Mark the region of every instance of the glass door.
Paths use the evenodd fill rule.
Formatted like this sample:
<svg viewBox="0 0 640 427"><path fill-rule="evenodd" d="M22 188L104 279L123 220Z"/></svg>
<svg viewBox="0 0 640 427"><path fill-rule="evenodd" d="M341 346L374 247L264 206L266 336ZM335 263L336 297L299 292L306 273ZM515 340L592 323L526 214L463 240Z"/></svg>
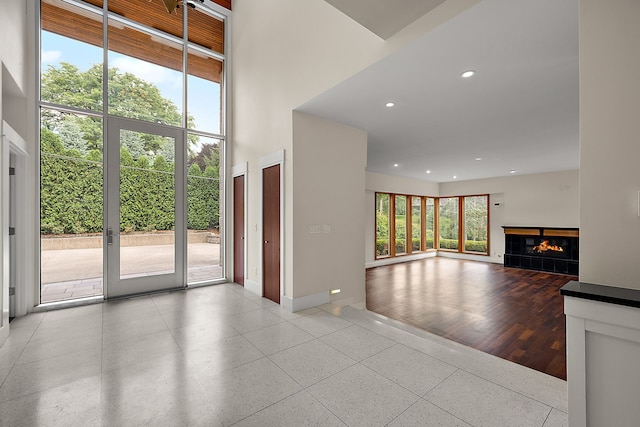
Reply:
<svg viewBox="0 0 640 427"><path fill-rule="evenodd" d="M184 178L185 150L183 130L171 127L127 119L110 117L108 121L107 138L107 217L105 235L105 273L107 280L105 294L108 298L183 287L185 283L185 217L184 208L185 182Z"/></svg>

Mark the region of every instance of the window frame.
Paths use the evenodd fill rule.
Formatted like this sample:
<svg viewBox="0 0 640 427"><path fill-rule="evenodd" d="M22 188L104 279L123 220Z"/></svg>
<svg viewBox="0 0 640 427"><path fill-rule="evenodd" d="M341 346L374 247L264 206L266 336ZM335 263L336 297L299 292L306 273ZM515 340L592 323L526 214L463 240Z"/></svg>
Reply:
<svg viewBox="0 0 640 427"><path fill-rule="evenodd" d="M102 45L97 47L102 48L103 87L102 110L96 111L45 101L41 98L41 81L43 72L40 54L42 50L41 33L47 31L58 34L44 28L42 20L42 3L38 0L35 8L36 20L35 27L37 34L35 41L35 49L38 54L34 83L36 89L34 95L35 105L39 115L42 109L83 115L102 119L104 129L111 115L108 106L108 73L110 48L108 43L109 21L115 21L141 29L144 34L168 41L179 41L182 46L182 74L183 88L182 119L180 125L161 125L169 128L178 129L186 136L191 134L219 141L219 162L221 187L219 197L219 218L221 243L220 250L222 273L221 277L199 282L190 280L188 276L189 261L184 260L184 276L181 280L185 288L227 282L229 272L224 261L227 257L226 250L227 235L230 231L226 225L227 187L229 183L226 171L229 153L228 145L232 137L230 129L230 76L228 72L231 65L230 53L232 17L230 0L212 0L213 4L207 4L201 12L223 21L224 29L223 43L225 52L217 52L188 39L186 25L182 37L177 37L169 33L149 27L134 20L117 14L109 10L106 1L100 7L87 0L62 0L66 5L100 15L102 22ZM186 82L191 74L188 59L191 50L221 63L220 92L220 127L218 132L190 128L187 118L189 111ZM41 143L40 138L41 122L39 118L35 124L36 141L35 145L36 177L38 184L36 188L36 211L40 211L41 197L40 185L41 173ZM39 238L35 246L38 260L35 274L39 279L33 283L38 305L41 301L41 271L40 260L42 247ZM186 184L179 191L184 192L181 196L186 216L187 206ZM106 147L106 137L103 131L103 146ZM185 168L184 178L186 183L188 172ZM186 13L183 22L187 23ZM40 218L37 227L40 228Z"/></svg>
<svg viewBox="0 0 640 427"><path fill-rule="evenodd" d="M374 197L374 236L374 260L408 256L415 254L443 251L443 252L485 256L490 256L490 194L476 194L453 196L435 196L382 192L376 191ZM487 248L486 253L466 250L465 201L469 197L486 197L487 203ZM458 249L440 249L440 205L441 199L457 199L458 207L457 217L458 235ZM389 199L388 226L389 250L387 255L377 255L378 228L377 207L379 194L388 195ZM406 253L396 253L396 197L406 197L405 218L406 229L405 236ZM420 216L421 220L420 245L420 250L413 250L413 237L412 204L413 198L420 198ZM433 199L433 248L427 248L427 199ZM407 236L411 236L411 244L407 244ZM406 213L409 208L409 214Z"/></svg>
<svg viewBox="0 0 640 427"><path fill-rule="evenodd" d="M490 254L490 195L488 194L478 194L474 195L469 195L461 196L462 200L462 211L463 211L460 225L462 226L462 253L485 256L489 256ZM473 197L486 197L486 223L487 233L486 248L486 252L470 251L466 249L466 199Z"/></svg>
<svg viewBox="0 0 640 427"><path fill-rule="evenodd" d="M391 213L391 194L383 192L375 192L374 199L374 259L385 259L391 257ZM387 232L388 246L386 255L378 255L378 246L377 248L378 240L378 214L377 216L378 208L378 195L388 195L388 200L389 208L387 218L388 216Z"/></svg>

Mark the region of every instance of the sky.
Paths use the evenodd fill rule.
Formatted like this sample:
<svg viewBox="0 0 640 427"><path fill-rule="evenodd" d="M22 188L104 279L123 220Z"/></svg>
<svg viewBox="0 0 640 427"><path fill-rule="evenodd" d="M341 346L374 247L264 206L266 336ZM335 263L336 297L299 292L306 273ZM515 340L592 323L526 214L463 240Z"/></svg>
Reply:
<svg viewBox="0 0 640 427"><path fill-rule="evenodd" d="M101 48L42 30L42 44L41 59L43 72L49 65L57 66L62 62L73 64L81 70L85 71L95 64L102 63L102 48ZM144 80L157 86L164 97L173 101L178 107L182 107L182 73L131 57L114 52L109 52L109 67L116 67L121 71L131 73ZM188 76L189 113L195 118L196 129L213 133L220 133L219 125L220 121L220 85L194 76Z"/></svg>

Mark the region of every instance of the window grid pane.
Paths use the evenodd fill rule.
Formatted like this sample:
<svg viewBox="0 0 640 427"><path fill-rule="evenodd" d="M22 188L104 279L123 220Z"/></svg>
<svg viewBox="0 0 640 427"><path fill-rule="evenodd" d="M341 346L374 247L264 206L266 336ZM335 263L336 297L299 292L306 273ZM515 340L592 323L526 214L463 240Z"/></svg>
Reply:
<svg viewBox="0 0 640 427"><path fill-rule="evenodd" d="M421 251L422 245L422 238L421 240L422 232L422 212L421 197L411 197L411 218L412 224L411 228L412 232L412 252L417 252Z"/></svg>
<svg viewBox="0 0 640 427"><path fill-rule="evenodd" d="M470 196L464 198L464 229L465 233L464 250L468 252L487 254L488 248L488 196Z"/></svg>
<svg viewBox="0 0 640 427"><path fill-rule="evenodd" d="M434 249L435 221L435 199L427 197L426 200L426 218L425 229L426 249Z"/></svg>
<svg viewBox="0 0 640 427"><path fill-rule="evenodd" d="M390 228L389 207L389 202L390 198L389 194L377 193L376 196L376 258L389 256L390 254L389 250L390 246L390 236L389 232Z"/></svg>
<svg viewBox="0 0 640 427"><path fill-rule="evenodd" d="M407 196L395 196L395 249L396 255L403 254L407 252L406 232L407 228L406 222L407 218Z"/></svg>
<svg viewBox="0 0 640 427"><path fill-rule="evenodd" d="M448 198L440 198L439 221L439 249L452 250L458 250L459 246L458 241L459 218L458 217L458 197L450 197Z"/></svg>

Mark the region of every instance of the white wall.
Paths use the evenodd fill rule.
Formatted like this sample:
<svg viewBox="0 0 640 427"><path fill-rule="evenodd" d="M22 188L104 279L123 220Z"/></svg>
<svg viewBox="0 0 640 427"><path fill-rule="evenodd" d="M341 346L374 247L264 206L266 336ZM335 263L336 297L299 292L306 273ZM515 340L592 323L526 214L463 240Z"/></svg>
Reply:
<svg viewBox="0 0 640 427"><path fill-rule="evenodd" d="M294 148L293 153L294 170L293 193L295 201L293 215L294 232L293 261L293 297L297 298L335 289L341 289L340 293L333 296L332 301L342 301L349 304L362 302L365 298L365 287L364 250L362 243L365 237L365 226L362 220L365 215L364 198L367 134L363 131L300 112L294 112L293 133Z"/></svg>
<svg viewBox="0 0 640 427"><path fill-rule="evenodd" d="M504 252L504 235L502 226L536 226L580 228L579 197L579 171L565 171L560 172L502 177L469 181L452 182L440 184L440 196L449 196L483 194L490 194L490 262L502 262L502 256ZM501 206L495 206L496 201Z"/></svg>
<svg viewBox="0 0 640 427"><path fill-rule="evenodd" d="M25 104L15 101L26 92L26 28L27 4L26 0L17 0L15 1L1 1L0 6L0 128L4 120L10 123L9 116L15 121L15 117L26 116ZM2 196L2 201L0 209L0 258L1 267L0 288L0 306L2 313L0 320L0 346L8 336L8 309L9 265L8 204L6 198L8 191L8 179L4 173L8 173L9 150L3 137L0 153L0 163L2 171L0 175L0 187ZM9 110L13 114L8 114Z"/></svg>
<svg viewBox="0 0 640 427"><path fill-rule="evenodd" d="M504 213L504 225L563 227L580 227L579 196L579 174L577 170L551 173L524 175L518 175L469 181L451 182L440 184L440 196L448 196L503 193L502 206Z"/></svg>
<svg viewBox="0 0 640 427"><path fill-rule="evenodd" d="M640 289L640 264L637 259L640 239L640 217L638 211L638 202L640 187L640 141L640 121L637 116L640 109L640 82L631 77L640 66L640 53L636 43L640 38L640 2L632 0L615 0L604 2L593 0L580 0L580 152L581 222L580 281ZM603 250L603 244L615 244L614 250Z"/></svg>
<svg viewBox="0 0 640 427"><path fill-rule="evenodd" d="M259 250L261 231L261 215L258 158L280 149L286 149L283 170L285 184L284 271L285 294L294 293L293 270L294 226L292 220L295 202L293 195L293 172L295 167L291 153L296 149L292 134L292 111L302 104L477 3L479 0L449 0L385 41L358 24L323 0L234 0L231 38L232 78L231 87L233 100L230 154L230 166L248 162L247 189L249 233L247 237L247 280L261 284ZM358 194L353 200L353 209L360 210L363 202ZM229 207L226 215L232 214ZM232 250L229 242L227 250Z"/></svg>
<svg viewBox="0 0 640 427"><path fill-rule="evenodd" d="M27 79L26 68L27 60L25 48L26 34L27 8L27 1L23 0L7 1L3 0L0 4L0 46L0 57L3 65L15 81L17 87L24 91Z"/></svg>
<svg viewBox="0 0 640 427"><path fill-rule="evenodd" d="M434 182L403 177L386 175L372 172L366 172L366 189L372 191L411 195L428 196L439 197L439 184Z"/></svg>

